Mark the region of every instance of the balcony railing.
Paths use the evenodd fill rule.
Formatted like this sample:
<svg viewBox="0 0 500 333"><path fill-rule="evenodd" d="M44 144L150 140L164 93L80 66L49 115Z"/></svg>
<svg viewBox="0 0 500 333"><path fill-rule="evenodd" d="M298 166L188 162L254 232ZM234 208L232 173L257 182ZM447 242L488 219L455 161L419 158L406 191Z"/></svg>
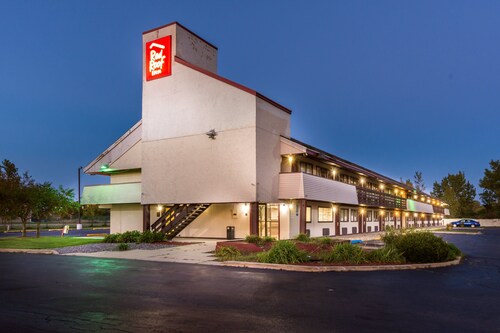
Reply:
<svg viewBox="0 0 500 333"><path fill-rule="evenodd" d="M357 195L359 204L362 204L370 206L378 206L382 207L391 208L406 209L407 207L405 198L399 197L368 189L360 186L356 186Z"/></svg>

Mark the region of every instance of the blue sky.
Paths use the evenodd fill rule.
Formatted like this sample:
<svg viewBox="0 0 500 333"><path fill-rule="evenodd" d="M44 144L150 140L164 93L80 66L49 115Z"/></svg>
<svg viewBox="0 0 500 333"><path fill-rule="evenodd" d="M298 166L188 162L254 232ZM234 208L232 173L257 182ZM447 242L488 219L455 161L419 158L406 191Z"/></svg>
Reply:
<svg viewBox="0 0 500 333"><path fill-rule="evenodd" d="M23 171L27 170L39 181L47 181L67 187L76 187L78 166L89 163L141 118L142 32L176 20L219 47L219 74L253 89L292 109L292 136L300 140L396 179L412 178L416 169L422 172L428 189L449 173L464 171L468 179L476 186L490 160L500 158L500 1L146 1L1 1L0 6L0 111L0 159L9 159ZM106 182L107 178L85 176L84 184Z"/></svg>

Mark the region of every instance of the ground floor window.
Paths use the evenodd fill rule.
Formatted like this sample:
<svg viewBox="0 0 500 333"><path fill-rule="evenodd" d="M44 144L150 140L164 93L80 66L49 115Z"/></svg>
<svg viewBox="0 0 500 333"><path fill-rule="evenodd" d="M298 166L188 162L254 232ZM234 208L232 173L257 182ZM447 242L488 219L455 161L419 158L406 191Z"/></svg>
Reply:
<svg viewBox="0 0 500 333"><path fill-rule="evenodd" d="M307 206L306 209L306 223L311 223L311 210L312 210L311 206Z"/></svg>
<svg viewBox="0 0 500 333"><path fill-rule="evenodd" d="M347 209L342 208L341 210L340 208L340 222L348 222L349 220L349 210Z"/></svg>
<svg viewBox="0 0 500 333"><path fill-rule="evenodd" d="M358 220L358 210L356 209L351 209L351 222L357 222Z"/></svg>
<svg viewBox="0 0 500 333"><path fill-rule="evenodd" d="M332 209L330 208L322 207L318 207L318 222L332 222L333 220L333 216Z"/></svg>
<svg viewBox="0 0 500 333"><path fill-rule="evenodd" d="M373 220L373 212L372 210L368 210L367 212L366 221L368 222L372 222Z"/></svg>

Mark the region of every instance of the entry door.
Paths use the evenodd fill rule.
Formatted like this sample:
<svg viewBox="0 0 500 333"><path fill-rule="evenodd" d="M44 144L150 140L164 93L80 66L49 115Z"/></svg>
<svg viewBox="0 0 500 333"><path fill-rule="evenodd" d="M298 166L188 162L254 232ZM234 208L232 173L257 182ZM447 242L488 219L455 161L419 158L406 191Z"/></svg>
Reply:
<svg viewBox="0 0 500 333"><path fill-rule="evenodd" d="M279 204L259 204L259 236L264 237L269 236L274 238L279 239Z"/></svg>

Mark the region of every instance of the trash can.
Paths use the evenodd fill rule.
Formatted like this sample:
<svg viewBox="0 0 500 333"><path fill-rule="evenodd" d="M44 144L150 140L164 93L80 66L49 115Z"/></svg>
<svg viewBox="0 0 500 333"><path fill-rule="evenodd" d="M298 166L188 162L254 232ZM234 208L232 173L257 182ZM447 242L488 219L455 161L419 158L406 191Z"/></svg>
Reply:
<svg viewBox="0 0 500 333"><path fill-rule="evenodd" d="M234 239L235 237L235 227L233 226L227 226L226 229L226 233L227 239Z"/></svg>

